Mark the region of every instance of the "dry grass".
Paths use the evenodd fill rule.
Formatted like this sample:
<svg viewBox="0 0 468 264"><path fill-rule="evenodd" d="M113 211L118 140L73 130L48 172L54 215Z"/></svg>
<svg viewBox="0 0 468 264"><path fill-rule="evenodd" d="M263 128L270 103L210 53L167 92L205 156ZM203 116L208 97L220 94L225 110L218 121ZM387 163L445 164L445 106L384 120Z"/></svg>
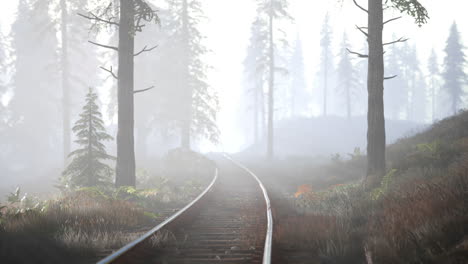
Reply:
<svg viewBox="0 0 468 264"><path fill-rule="evenodd" d="M58 200L48 202L42 211L36 210L28 210L20 213L6 212L2 220L2 230L6 236L0 236L1 256L12 261L17 260L21 263L30 263L34 258L27 259L30 251L35 251L39 248L44 248L44 252L52 251L42 258L50 260L44 263L61 263L71 255L77 262L91 258L103 250L121 247L142 233L137 230L154 225L154 220L135 204L130 202L93 195L88 192L78 191L70 194ZM19 259L20 252L29 252L22 257L26 260ZM15 244L14 250L5 250ZM31 257L37 255L32 253ZM54 261L60 259L62 261Z"/></svg>
<svg viewBox="0 0 468 264"><path fill-rule="evenodd" d="M347 162L337 162L325 166L327 180L315 181L317 169L310 169L310 178L294 187L307 183L314 187L314 191L299 198L291 198L294 191L288 190L286 196L282 195L273 198L276 213L275 241L276 247L285 250L293 250L312 253L308 257L311 263L366 263L366 257L371 257L374 263L384 264L413 263L468 263L468 112L442 121L427 131L410 138L403 139L387 149L389 165L393 172L379 188L369 193L364 192L360 186L359 182L346 188L342 186L332 186L340 176L342 184L360 178L358 170L350 170L338 177L337 172L346 170L355 166ZM308 171L301 171L302 176Z"/></svg>

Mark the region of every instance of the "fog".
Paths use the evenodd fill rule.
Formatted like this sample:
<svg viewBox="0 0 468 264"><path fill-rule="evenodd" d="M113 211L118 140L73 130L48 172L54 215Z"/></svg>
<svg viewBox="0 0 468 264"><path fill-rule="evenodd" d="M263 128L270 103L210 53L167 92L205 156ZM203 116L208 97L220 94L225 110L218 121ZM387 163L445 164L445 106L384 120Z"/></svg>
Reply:
<svg viewBox="0 0 468 264"><path fill-rule="evenodd" d="M1 91L2 95L1 122L0 197L18 185L38 194L43 190L53 190L68 159L64 161L63 117L64 113L63 85L69 86L70 100L66 102L71 126L78 120L89 86L95 89L107 132L116 139L117 132L117 82L102 67L117 72L117 53L91 44L87 41L117 46L117 31L111 27L95 28L89 20L79 16L95 9L100 1L70 0L68 23L67 82L63 82L63 41L61 27L60 1L20 1L2 1L0 10L2 34L0 39ZM274 149L277 160L291 156L329 157L337 153L345 155L358 148L365 152L367 127L367 62L349 53L346 49L366 54L366 40L354 25L366 24L366 17L349 1L330 1L319 4L307 1L291 1L289 9L290 18L280 19L275 29L275 62ZM240 152L261 158L265 156L267 141L267 76L262 74L260 33L253 25L258 15L254 1L236 1L236 5L216 0L201 1L201 9L191 11L193 47L190 62L195 72L192 83L199 94L195 125L191 129L191 149L202 152ZM451 25L456 22L463 44L468 27L463 11L467 5L462 1L428 1L422 1L430 15L430 21L419 28L408 15L385 29L384 40L389 41L408 36L409 41L386 47L385 60L386 76L398 75L385 83L385 108L387 144L421 131L432 123L452 114L447 93L442 89L445 81L442 75L431 71L429 59L432 49L436 56L435 63L441 73L447 63L445 47ZM158 11L160 24L148 23L135 39L135 52L145 48L158 47L135 58L135 90L156 87L143 93L135 94L135 151L137 168L147 168L153 159L159 159L170 150L181 146L180 126L185 117L180 92L183 64L181 41L185 37L179 31L178 7L169 5L166 1L150 1ZM116 155L116 141L105 142L109 154ZM466 107L465 97L461 97L457 111ZM399 14L394 9L384 16L390 18ZM76 140L76 134L71 133L71 141ZM73 142L69 151L78 148Z"/></svg>

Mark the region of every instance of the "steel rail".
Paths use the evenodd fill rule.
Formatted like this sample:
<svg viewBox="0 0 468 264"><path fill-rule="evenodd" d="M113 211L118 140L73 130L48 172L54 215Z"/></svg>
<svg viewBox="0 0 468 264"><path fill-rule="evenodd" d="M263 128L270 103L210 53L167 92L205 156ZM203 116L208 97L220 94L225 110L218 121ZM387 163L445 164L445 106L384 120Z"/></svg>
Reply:
<svg viewBox="0 0 468 264"><path fill-rule="evenodd" d="M130 250L150 237L158 231L174 220L190 208L202 198L207 192L211 190L218 177L218 170L216 167L215 171L215 175L213 179L207 188L191 202L167 219L146 233L135 240L124 246L110 255L103 259L96 263L98 264L106 264L111 263Z"/></svg>
<svg viewBox="0 0 468 264"><path fill-rule="evenodd" d="M231 161L236 165L244 170L252 176L258 183L263 193L266 205L267 211L267 229L264 247L264 252L262 262L262 264L271 264L272 248L273 225L273 219L270 200L266 189L263 184L257 176L250 170L246 167L240 163L234 160L226 154L224 154L224 157Z"/></svg>

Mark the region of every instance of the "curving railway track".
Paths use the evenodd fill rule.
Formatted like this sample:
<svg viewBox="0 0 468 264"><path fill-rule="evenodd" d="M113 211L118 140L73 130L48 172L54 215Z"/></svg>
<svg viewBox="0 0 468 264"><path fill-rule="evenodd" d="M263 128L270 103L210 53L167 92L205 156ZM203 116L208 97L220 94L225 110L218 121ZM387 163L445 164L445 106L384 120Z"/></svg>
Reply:
<svg viewBox="0 0 468 264"><path fill-rule="evenodd" d="M218 167L211 183L195 200L166 220L136 240L98 262L98 264L115 263L156 263L160 264L211 263L256 263L269 264L271 260L271 249L273 224L269 198L266 190L260 180L246 168L227 157L218 160Z"/></svg>

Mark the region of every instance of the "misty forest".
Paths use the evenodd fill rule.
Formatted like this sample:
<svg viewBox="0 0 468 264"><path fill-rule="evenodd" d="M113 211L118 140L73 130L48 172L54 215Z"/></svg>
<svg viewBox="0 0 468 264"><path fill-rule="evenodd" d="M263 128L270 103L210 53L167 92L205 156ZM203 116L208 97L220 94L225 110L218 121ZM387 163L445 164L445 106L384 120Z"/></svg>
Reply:
<svg viewBox="0 0 468 264"><path fill-rule="evenodd" d="M198 263L327 264L468 263L468 111L468 23L465 0L338 0L318 1L272 0L3 0L0 4L0 263Z"/></svg>

